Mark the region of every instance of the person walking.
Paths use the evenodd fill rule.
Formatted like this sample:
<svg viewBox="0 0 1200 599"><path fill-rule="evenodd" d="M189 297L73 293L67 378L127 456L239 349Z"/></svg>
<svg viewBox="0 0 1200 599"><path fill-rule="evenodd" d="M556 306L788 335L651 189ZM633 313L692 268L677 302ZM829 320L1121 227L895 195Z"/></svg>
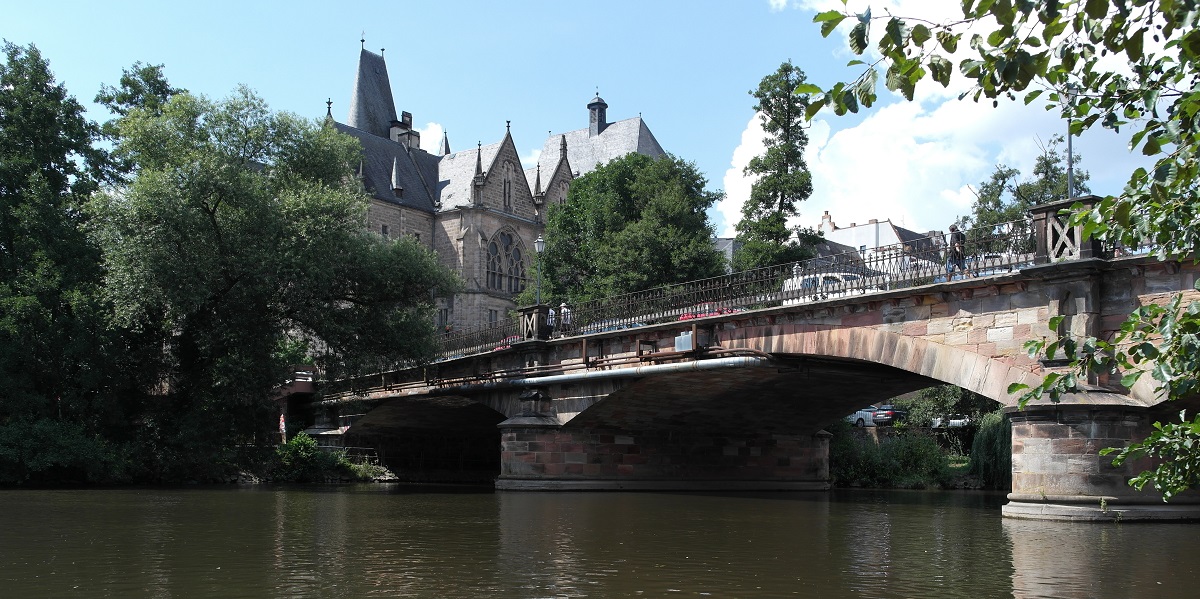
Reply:
<svg viewBox="0 0 1200 599"><path fill-rule="evenodd" d="M946 267L948 281L952 279L955 268L961 273L963 277L967 276L965 265L965 248L966 238L964 233L958 229L957 225L953 224L949 227L950 233L948 243L948 251Z"/></svg>

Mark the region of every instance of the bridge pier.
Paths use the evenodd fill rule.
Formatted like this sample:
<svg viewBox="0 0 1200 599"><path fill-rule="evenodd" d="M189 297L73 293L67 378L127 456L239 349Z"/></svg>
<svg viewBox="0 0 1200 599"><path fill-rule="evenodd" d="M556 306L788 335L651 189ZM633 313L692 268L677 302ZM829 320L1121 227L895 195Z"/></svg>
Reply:
<svg viewBox="0 0 1200 599"><path fill-rule="evenodd" d="M1145 438L1150 432L1153 419L1146 409L1126 406L1082 405L1055 405L1051 406L1028 406L1023 410L1012 409L1009 414L1012 424L1012 490L1002 511L1008 518L1077 521L1197 520L1200 516L1200 498L1190 494L1179 495L1166 504L1154 490L1137 491L1126 483L1136 473L1154 467L1148 459L1130 461L1119 467L1112 466L1112 456L1098 455L1102 448L1124 446Z"/></svg>
<svg viewBox="0 0 1200 599"><path fill-rule="evenodd" d="M676 430L660 431L627 431L612 429L572 429L558 424L555 417L526 413L501 423L501 472L495 487L500 490L823 490L830 488L828 463L829 433L821 431L813 435L768 435L741 437Z"/></svg>

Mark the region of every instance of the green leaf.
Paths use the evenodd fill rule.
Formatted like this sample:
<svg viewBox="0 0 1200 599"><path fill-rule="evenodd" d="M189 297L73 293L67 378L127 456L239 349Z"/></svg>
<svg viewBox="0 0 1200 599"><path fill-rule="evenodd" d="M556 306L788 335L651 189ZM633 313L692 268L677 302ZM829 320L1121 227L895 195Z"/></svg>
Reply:
<svg viewBox="0 0 1200 599"><path fill-rule="evenodd" d="M820 29L822 37L827 37L843 22L846 17L843 13L835 10L830 10L819 14L814 17L813 21L821 23Z"/></svg>
<svg viewBox="0 0 1200 599"><path fill-rule="evenodd" d="M1121 382L1123 387L1130 388L1140 379L1142 372L1138 371L1133 373L1127 374L1122 377Z"/></svg>
<svg viewBox="0 0 1200 599"><path fill-rule="evenodd" d="M922 24L916 24L911 31L911 37L913 42L919 47L923 47L924 43L931 38L931 33L928 27Z"/></svg>
<svg viewBox="0 0 1200 599"><path fill-rule="evenodd" d="M851 49L855 54L861 55L866 49L868 45L868 32L869 24L861 21L854 26L849 35L848 41Z"/></svg>
<svg viewBox="0 0 1200 599"><path fill-rule="evenodd" d="M1159 142L1159 135L1151 135L1147 137L1142 149L1143 155L1150 156L1157 154L1161 152L1161 146Z"/></svg>
<svg viewBox="0 0 1200 599"><path fill-rule="evenodd" d="M938 31L936 35L939 43L944 51L951 54L956 52L958 43L960 36L944 30L942 31Z"/></svg>
<svg viewBox="0 0 1200 599"><path fill-rule="evenodd" d="M1031 103L1042 94L1044 90L1039 89L1030 92L1025 95L1024 100L1024 104L1028 105Z"/></svg>
<svg viewBox="0 0 1200 599"><path fill-rule="evenodd" d="M1129 35L1125 42L1125 48L1126 54L1130 62L1137 62L1141 60L1143 56L1143 38L1146 28L1142 28Z"/></svg>
<svg viewBox="0 0 1200 599"><path fill-rule="evenodd" d="M932 78L943 85L943 87L948 87L953 70L953 64L947 59L939 55L933 54L929 59L929 64Z"/></svg>
<svg viewBox="0 0 1200 599"><path fill-rule="evenodd" d="M824 90L820 87L814 84L808 83L802 83L797 85L793 92L795 94L814 94L823 93Z"/></svg>
<svg viewBox="0 0 1200 599"><path fill-rule="evenodd" d="M1030 388L1029 385L1021 383L1011 383L1007 388L1007 393L1011 395L1023 390Z"/></svg>
<svg viewBox="0 0 1200 599"><path fill-rule="evenodd" d="M901 19L893 17L888 22L886 26L885 31L887 37L895 47L902 48L905 41L907 30L904 23Z"/></svg>
<svg viewBox="0 0 1200 599"><path fill-rule="evenodd" d="M1107 15L1109 6L1108 0L1086 0L1085 8L1085 12L1091 19L1102 19Z"/></svg>

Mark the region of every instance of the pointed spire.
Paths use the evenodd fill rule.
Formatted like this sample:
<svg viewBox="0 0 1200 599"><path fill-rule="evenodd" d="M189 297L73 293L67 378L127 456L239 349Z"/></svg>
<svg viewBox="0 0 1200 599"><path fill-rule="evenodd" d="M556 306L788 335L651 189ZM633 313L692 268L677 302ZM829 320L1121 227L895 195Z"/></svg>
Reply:
<svg viewBox="0 0 1200 599"><path fill-rule="evenodd" d="M331 108L332 106L332 101L330 97L328 100L327 98L327 118L332 118Z"/></svg>
<svg viewBox="0 0 1200 599"><path fill-rule="evenodd" d="M506 135L510 135L511 133L511 120L506 120Z"/></svg>
<svg viewBox="0 0 1200 599"><path fill-rule="evenodd" d="M388 138L392 121L398 121L385 61L382 56L363 49L360 53L359 63L350 105L348 125L380 137Z"/></svg>
<svg viewBox="0 0 1200 599"><path fill-rule="evenodd" d="M567 155L567 143L565 134L561 135L560 150L560 160L565 159Z"/></svg>
<svg viewBox="0 0 1200 599"><path fill-rule="evenodd" d="M360 157L360 162L357 169L356 174L357 178L361 180L364 176L364 162Z"/></svg>
<svg viewBox="0 0 1200 599"><path fill-rule="evenodd" d="M483 172L482 169L482 161L481 142L477 142L477 157L475 171L475 176L477 179L482 177Z"/></svg>
<svg viewBox="0 0 1200 599"><path fill-rule="evenodd" d="M540 177L540 162L537 166L537 169L535 179L535 184L534 195L537 196L542 194L541 182Z"/></svg>
<svg viewBox="0 0 1200 599"><path fill-rule="evenodd" d="M449 146L447 131L443 129L443 134L442 139L439 145L438 154L442 156L450 155L450 144Z"/></svg>

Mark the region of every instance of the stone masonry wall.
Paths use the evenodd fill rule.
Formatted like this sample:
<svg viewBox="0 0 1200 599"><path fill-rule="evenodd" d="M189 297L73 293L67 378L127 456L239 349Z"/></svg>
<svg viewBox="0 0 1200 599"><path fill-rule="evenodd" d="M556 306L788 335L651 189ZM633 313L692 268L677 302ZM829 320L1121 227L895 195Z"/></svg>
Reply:
<svg viewBox="0 0 1200 599"><path fill-rule="evenodd" d="M578 430L547 428L505 428L501 432L501 478L519 479L590 480L655 480L828 481L828 435L806 437L777 435L746 439L674 432L614 432L610 430Z"/></svg>

